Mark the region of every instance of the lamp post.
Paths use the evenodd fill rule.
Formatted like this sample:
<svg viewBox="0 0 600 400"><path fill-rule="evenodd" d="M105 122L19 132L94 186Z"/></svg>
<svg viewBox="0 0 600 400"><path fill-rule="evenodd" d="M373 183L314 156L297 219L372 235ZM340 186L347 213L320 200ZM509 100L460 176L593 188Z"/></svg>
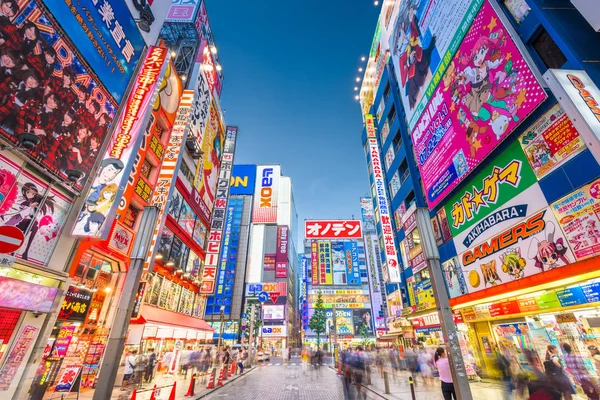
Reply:
<svg viewBox="0 0 600 400"><path fill-rule="evenodd" d="M217 357L219 357L222 345L224 330L224 312L225 306L221 306L220 309L220 324L219 335L217 351Z"/></svg>

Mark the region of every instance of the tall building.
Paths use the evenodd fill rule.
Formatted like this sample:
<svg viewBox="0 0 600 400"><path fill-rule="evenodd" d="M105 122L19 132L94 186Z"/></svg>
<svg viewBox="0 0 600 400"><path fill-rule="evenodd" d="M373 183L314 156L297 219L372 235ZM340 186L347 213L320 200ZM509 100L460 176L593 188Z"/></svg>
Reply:
<svg viewBox="0 0 600 400"><path fill-rule="evenodd" d="M600 271L594 264L599 253L593 244L599 222L593 210L597 201L595 191L600 172L597 138L590 133L600 126L593 113L600 96L597 86L600 76L597 53L576 43L598 42L598 19L582 2L567 3L560 10L548 7L543 0L504 2L493 0L467 1L468 7L458 7L458 1L384 2L359 97L365 125L362 136L373 187L374 206L380 243L385 243L386 216L390 216L401 267L400 281L387 275L388 336L394 344L436 346L443 342L429 270L421 244L424 236L437 244L446 287L437 294L449 297L468 376L479 368L486 376L494 376L492 348L501 348L516 356L529 344L542 358L547 344L569 342L580 355L586 355L586 343L576 332L597 335L596 287ZM410 50L422 55L415 66L408 63L407 36L416 40ZM429 214L430 227L417 217ZM473 73L485 64L485 75Z"/></svg>

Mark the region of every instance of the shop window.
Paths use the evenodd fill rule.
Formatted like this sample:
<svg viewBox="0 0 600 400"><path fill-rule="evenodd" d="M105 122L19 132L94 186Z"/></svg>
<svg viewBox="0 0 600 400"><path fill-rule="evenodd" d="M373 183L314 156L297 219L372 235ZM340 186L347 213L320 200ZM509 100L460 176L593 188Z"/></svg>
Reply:
<svg viewBox="0 0 600 400"><path fill-rule="evenodd" d="M89 288L103 288L109 285L111 280L111 273L118 270L117 263L108 260L92 252L85 252L81 257L73 279L77 283L83 284Z"/></svg>
<svg viewBox="0 0 600 400"><path fill-rule="evenodd" d="M546 67L557 69L562 67L567 61L567 59L563 53L546 30L542 27L538 36L533 40L532 45L538 55Z"/></svg>

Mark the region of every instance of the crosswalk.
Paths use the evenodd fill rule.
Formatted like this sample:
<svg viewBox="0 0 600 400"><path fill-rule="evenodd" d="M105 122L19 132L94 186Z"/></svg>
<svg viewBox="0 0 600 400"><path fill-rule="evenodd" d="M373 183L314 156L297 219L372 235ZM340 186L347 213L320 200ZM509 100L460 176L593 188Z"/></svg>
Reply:
<svg viewBox="0 0 600 400"><path fill-rule="evenodd" d="M301 364L297 363L291 363L287 364L283 363L268 363L268 365L277 365L275 366L284 365L297 366Z"/></svg>

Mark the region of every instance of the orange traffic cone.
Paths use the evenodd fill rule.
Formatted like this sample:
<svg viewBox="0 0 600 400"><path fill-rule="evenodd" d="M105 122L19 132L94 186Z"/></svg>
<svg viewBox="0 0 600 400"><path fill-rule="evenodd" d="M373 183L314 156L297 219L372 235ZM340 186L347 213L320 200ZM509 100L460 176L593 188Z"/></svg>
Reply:
<svg viewBox="0 0 600 400"><path fill-rule="evenodd" d="M169 400L176 400L176 380L173 384L173 387L168 399Z"/></svg>
<svg viewBox="0 0 600 400"><path fill-rule="evenodd" d="M150 399L148 400L156 400L156 384L155 384L151 393Z"/></svg>
<svg viewBox="0 0 600 400"><path fill-rule="evenodd" d="M228 368L226 364L223 364L224 376L224 380L227 380L228 378Z"/></svg>
<svg viewBox="0 0 600 400"><path fill-rule="evenodd" d="M224 366L222 366L220 370L219 377L217 382L217 386L219 387L223 386L224 372Z"/></svg>
<svg viewBox="0 0 600 400"><path fill-rule="evenodd" d="M195 396L194 389L195 387L196 373L193 373L191 378L190 385L187 392L184 396L188 397L189 396Z"/></svg>
<svg viewBox="0 0 600 400"><path fill-rule="evenodd" d="M209 373L209 378L208 383L206 387L207 389L211 389L215 387L215 382L216 369L212 367Z"/></svg>
<svg viewBox="0 0 600 400"><path fill-rule="evenodd" d="M338 364L337 374L340 375L342 375L341 370L341 364L340 362L336 363Z"/></svg>
<svg viewBox="0 0 600 400"><path fill-rule="evenodd" d="M234 376L236 371L236 366L235 362L232 362L229 373L230 376Z"/></svg>
<svg viewBox="0 0 600 400"><path fill-rule="evenodd" d="M136 400L136 395L137 395L135 387L132 393L132 396L130 400Z"/></svg>

